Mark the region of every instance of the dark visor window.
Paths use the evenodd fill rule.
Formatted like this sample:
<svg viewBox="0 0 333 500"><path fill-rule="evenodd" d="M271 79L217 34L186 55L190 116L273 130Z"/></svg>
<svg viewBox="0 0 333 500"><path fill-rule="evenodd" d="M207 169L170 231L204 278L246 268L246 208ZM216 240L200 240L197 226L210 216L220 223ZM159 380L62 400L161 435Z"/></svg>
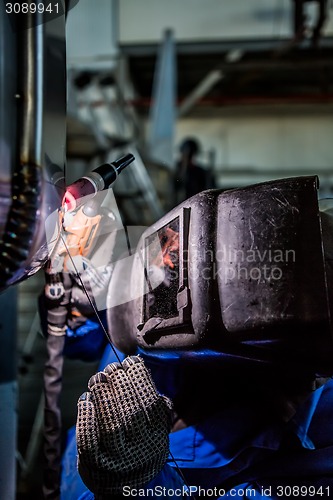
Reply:
<svg viewBox="0 0 333 500"><path fill-rule="evenodd" d="M163 319L167 319L178 316L177 301L177 295L179 288L179 216L153 234L146 239L146 268L149 291L144 297L144 318L145 322L152 317L158 317ZM161 283L155 288L151 286L151 282L156 282L156 276ZM150 278L154 275L154 279Z"/></svg>

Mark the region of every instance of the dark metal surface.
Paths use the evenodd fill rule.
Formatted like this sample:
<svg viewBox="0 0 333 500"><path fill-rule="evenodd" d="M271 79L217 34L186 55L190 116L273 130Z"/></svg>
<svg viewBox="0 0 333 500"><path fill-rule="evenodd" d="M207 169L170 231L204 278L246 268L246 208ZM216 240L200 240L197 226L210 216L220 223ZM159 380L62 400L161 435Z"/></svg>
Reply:
<svg viewBox="0 0 333 500"><path fill-rule="evenodd" d="M3 108L9 115L2 115L4 120L13 124L11 143L7 145L11 155L6 167L1 166L2 180L2 206L8 206L7 210L0 210L3 224L0 236L0 251L1 255L0 272L0 285L2 289L37 271L45 261L47 254L46 238L44 225L48 215L59 207L62 191L59 182L55 183L54 176L54 167L63 176L65 148L65 106L66 100L65 59L65 32L64 15L44 24L39 19L34 27L27 29L11 29L6 16L3 11L3 22L7 23L6 44L13 40L13 48L3 50L2 54L5 61L2 68L1 79L6 82L13 75L12 85L7 85L5 97L12 107L9 109ZM17 143L18 152L14 150ZM7 61L8 56L13 58Z"/></svg>
<svg viewBox="0 0 333 500"><path fill-rule="evenodd" d="M2 403L0 413L1 440L0 441L0 498L15 499L16 465L16 446L17 432L16 428L17 424L17 394L16 373L17 307L17 289L13 287L0 296L0 309L2 313L0 321L0 340L1 344L0 359L0 395Z"/></svg>
<svg viewBox="0 0 333 500"><path fill-rule="evenodd" d="M217 262L220 273L219 286L221 301L223 322L229 333L253 332L254 336L260 336L263 328L276 325L280 328L284 324L315 324L322 321L328 321L328 306L325 282L325 273L317 194L317 177L300 178L269 182L243 189L226 192L219 200L219 207L217 249ZM245 333L248 339L251 333Z"/></svg>
<svg viewBox="0 0 333 500"><path fill-rule="evenodd" d="M245 341L249 344L270 349L277 354L280 349L291 358L295 355L295 362L308 360L310 365L323 368L326 362L329 367L332 354L332 327L330 319L326 269L323 250L323 242L318 202L318 178L313 176L287 179L259 184L247 188L226 192L220 197L217 233L217 260L219 293L223 323L231 340Z"/></svg>
<svg viewBox="0 0 333 500"><path fill-rule="evenodd" d="M1 167L0 174L0 234L2 234L3 228L7 218L8 210L10 206L11 184L11 168L17 158L15 147L16 135L16 131L15 127L17 106L15 98L17 75L17 65L16 38L10 24L8 16L5 15L3 1L0 4L0 106L0 163Z"/></svg>
<svg viewBox="0 0 333 500"><path fill-rule="evenodd" d="M44 88L44 54L45 26L42 22L41 14L36 14L38 19L34 28L26 29L19 32L19 36L20 44L19 48L20 64L20 73L21 83L19 91L19 96L22 103L21 108L21 121L22 125L21 130L22 135L20 139L20 162L27 165L31 164L41 168L42 158L42 136L43 114Z"/></svg>
<svg viewBox="0 0 333 500"><path fill-rule="evenodd" d="M19 157L13 171L11 204L2 238L1 249L1 287L6 286L11 280L15 281L15 277L19 269L24 263L28 256L32 241L35 237L36 227L36 222L41 201L42 181L41 171L42 135L43 69L44 56L43 51L44 45L43 24L39 24L36 28L19 31L18 51L20 66L19 78L22 83L16 95L21 101L21 125L18 129ZM6 78L6 73L2 76Z"/></svg>

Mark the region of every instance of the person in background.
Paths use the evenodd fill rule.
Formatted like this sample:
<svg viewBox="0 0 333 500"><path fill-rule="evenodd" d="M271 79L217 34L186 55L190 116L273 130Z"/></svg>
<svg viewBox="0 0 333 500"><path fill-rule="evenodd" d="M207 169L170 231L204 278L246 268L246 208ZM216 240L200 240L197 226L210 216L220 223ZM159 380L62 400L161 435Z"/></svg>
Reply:
<svg viewBox="0 0 333 500"><path fill-rule="evenodd" d="M206 189L213 188L215 187L213 177L210 170L204 168L198 163L196 158L200 152L200 146L198 141L194 138L185 138L180 147L180 157L177 163L174 178L175 205Z"/></svg>

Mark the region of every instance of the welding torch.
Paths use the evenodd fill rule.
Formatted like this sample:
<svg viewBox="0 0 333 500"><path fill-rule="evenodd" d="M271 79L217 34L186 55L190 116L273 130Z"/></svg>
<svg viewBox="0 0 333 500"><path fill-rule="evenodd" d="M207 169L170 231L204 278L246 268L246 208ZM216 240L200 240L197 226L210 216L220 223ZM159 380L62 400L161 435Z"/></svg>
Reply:
<svg viewBox="0 0 333 500"><path fill-rule="evenodd" d="M128 154L113 162L102 164L87 175L82 177L67 187L65 194L62 201L62 207L65 212L71 212L77 208L86 201L86 196L94 196L99 191L109 188L115 181L121 171L134 161L134 157L132 154Z"/></svg>

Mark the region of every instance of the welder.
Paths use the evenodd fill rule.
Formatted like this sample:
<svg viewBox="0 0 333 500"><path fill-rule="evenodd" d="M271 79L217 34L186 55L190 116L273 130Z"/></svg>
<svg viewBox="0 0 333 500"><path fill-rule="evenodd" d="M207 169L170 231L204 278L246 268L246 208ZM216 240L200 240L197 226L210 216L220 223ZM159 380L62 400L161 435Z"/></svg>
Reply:
<svg viewBox="0 0 333 500"><path fill-rule="evenodd" d="M145 261L146 273L138 277L134 258L131 287L143 286L153 266L162 268L151 239L157 236L161 242L160 257L177 285L170 284L170 276L160 285L142 296L108 310L109 336L114 345L131 355L122 363L111 364L90 379L87 392L78 401L77 442L80 475L89 491L75 475L69 454L64 459L63 498L109 498L141 496L175 498L193 496L253 498L331 497L333 485L333 441L332 324L332 215L330 209L319 211L317 178L305 177L271 182L227 192L206 191L184 202L143 234L136 253L137 259ZM110 297L118 285L111 280L109 290ZM169 287L169 305L165 305L166 291ZM71 496L67 496L69 491L66 482L71 484Z"/></svg>

